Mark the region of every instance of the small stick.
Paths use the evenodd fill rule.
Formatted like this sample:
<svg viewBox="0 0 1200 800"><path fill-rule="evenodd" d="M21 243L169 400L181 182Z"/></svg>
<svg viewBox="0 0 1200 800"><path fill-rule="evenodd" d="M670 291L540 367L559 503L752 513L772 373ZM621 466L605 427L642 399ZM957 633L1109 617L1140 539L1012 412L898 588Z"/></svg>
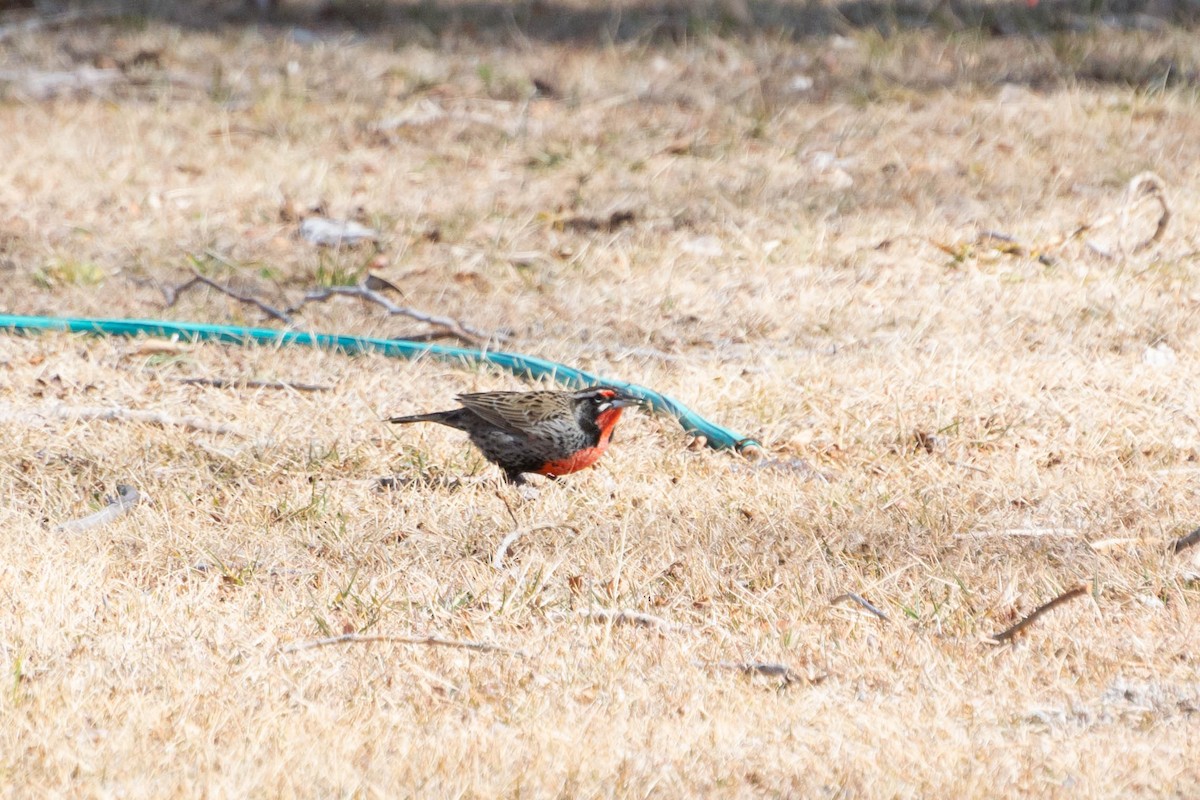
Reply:
<svg viewBox="0 0 1200 800"><path fill-rule="evenodd" d="M265 314L285 324L292 324L294 314L310 303L324 302L336 296L358 297L381 306L391 315L407 317L442 329L448 334L470 343L479 344L491 339L502 340L509 338L501 333L489 334L453 318L435 315L393 303L375 288L400 290L395 285L371 274L356 286L334 286L308 291L299 302L283 310L278 309L250 295L240 293L193 270L193 277L181 285L163 288L167 308L172 307L183 293L198 285L206 286L245 304L253 305ZM210 258L223 261L218 254L206 253Z"/></svg>
<svg viewBox="0 0 1200 800"><path fill-rule="evenodd" d="M523 651L487 642L456 640L430 636L392 635L370 635L349 633L341 635L297 643L280 648L279 653L288 654L300 651L347 643L382 643L386 642L411 645L444 647L482 652L493 652L525 658L529 656Z"/></svg>
<svg viewBox="0 0 1200 800"><path fill-rule="evenodd" d="M132 486L125 484L117 484L117 495L106 498L107 505L99 511L85 517L56 525L52 530L59 532L76 533L106 524L127 512L143 500L143 496Z"/></svg>
<svg viewBox="0 0 1200 800"><path fill-rule="evenodd" d="M480 343L490 338L503 339L508 338L500 334L489 334L450 317L433 315L409 307L397 305L379 292L372 289L366 281L354 286L332 286L307 292L300 302L286 309L287 314L295 313L309 303L324 302L336 296L356 297L377 304L386 310L389 315L403 316L441 328L459 338L472 343Z"/></svg>
<svg viewBox="0 0 1200 800"><path fill-rule="evenodd" d="M246 437L244 432L233 426L208 421L194 416L180 417L173 417L156 412L115 407L55 407L43 409L18 411L6 404L0 404L0 421L13 422L29 422L38 421L39 416L45 414L62 419L112 421L128 421L159 425L165 427L177 426L192 430Z"/></svg>
<svg viewBox="0 0 1200 800"><path fill-rule="evenodd" d="M430 331L403 333L395 337L414 342L435 342L440 339L447 338L453 338L457 335L452 332L445 330ZM467 340L475 344L477 340Z"/></svg>
<svg viewBox="0 0 1200 800"><path fill-rule="evenodd" d="M1076 228L1069 236L1063 237L1050 247L1057 247L1086 233L1119 221L1119 228L1121 235L1126 232L1131 211L1144 198L1148 197L1156 200L1160 208L1160 215L1155 230L1150 237L1135 244L1131 251L1136 253L1149 247L1161 239L1172 217L1172 212L1167 198L1165 181L1155 173L1147 171L1134 176L1127 185L1121 211L1109 213ZM1088 246L1099 255L1112 258L1112 254L1091 242L1087 242ZM1125 247L1118 242L1118 246L1124 253Z"/></svg>
<svg viewBox="0 0 1200 800"><path fill-rule="evenodd" d="M1200 527L1197 528L1188 534L1175 540L1172 546L1174 552L1178 553L1200 542Z"/></svg>
<svg viewBox="0 0 1200 800"><path fill-rule="evenodd" d="M999 537L1003 536L1036 538L1052 536L1075 536L1079 533L1076 528L1056 527L1024 527L1020 528L1001 529L993 531L983 530L977 530L967 533L955 534L953 538L970 539L984 537Z"/></svg>
<svg viewBox="0 0 1200 800"><path fill-rule="evenodd" d="M834 598L830 601L830 605L834 605L848 600L852 600L880 619L885 621L889 621L888 615L869 602L860 595L856 593L845 593Z"/></svg>
<svg viewBox="0 0 1200 800"><path fill-rule="evenodd" d="M950 459L946 459L947 464L969 470L985 475L990 475L990 472L986 469L975 465L960 461Z"/></svg>
<svg viewBox="0 0 1200 800"><path fill-rule="evenodd" d="M321 385L287 382L267 381L251 379L234 379L189 377L187 378L174 378L175 381L188 385L198 385L219 388L259 388L302 391L300 392L317 392L330 391L333 387Z"/></svg>
<svg viewBox="0 0 1200 800"><path fill-rule="evenodd" d="M790 668L783 664L766 662L743 662L721 661L712 662L696 661L695 664L702 667L709 667L737 671L750 676L757 675L781 678L785 686L801 680L801 676Z"/></svg>
<svg viewBox="0 0 1200 800"><path fill-rule="evenodd" d="M623 624L655 628L666 631L691 631L692 627L672 622L654 615L629 609L586 608L578 610L577 614L587 620L608 622L614 625Z"/></svg>
<svg viewBox="0 0 1200 800"><path fill-rule="evenodd" d="M185 283L175 287L168 287L163 290L166 297L166 307L170 308L175 305L181 295L186 291L197 285L207 286L240 302L254 306L267 315L286 324L290 324L293 320L288 312L281 311L263 302L252 296L239 293L227 286L220 284L193 270L193 277Z"/></svg>
<svg viewBox="0 0 1200 800"><path fill-rule="evenodd" d="M977 238L975 244L983 246L989 246L993 249L1006 254L1025 257L1030 254L1031 248L1021 242L1017 238L1003 232L988 230L981 233Z"/></svg>
<svg viewBox="0 0 1200 800"><path fill-rule="evenodd" d="M496 489L496 494L501 500L514 525L518 528L520 527L520 522L516 514L511 505L500 489Z"/></svg>
<svg viewBox="0 0 1200 800"><path fill-rule="evenodd" d="M495 569L501 569L505 558L512 545L522 536L526 534L531 534L547 530L553 530L562 528L569 530L576 535L579 535L579 531L575 526L564 523L551 523L525 528L517 528L504 537L494 555L492 564Z"/></svg>
<svg viewBox="0 0 1200 800"><path fill-rule="evenodd" d="M1080 239L1090 232L1117 223L1118 233L1117 247L1123 254L1127 250L1120 238L1127 233L1131 214L1145 199L1153 200L1160 207L1155 229L1149 237L1135 243L1129 251L1135 253L1145 250L1162 239L1173 215L1167 196L1166 183L1158 174L1147 171L1138 174L1129 181L1119 210L1108 213L1078 225L1069 233L1061 234L1054 240L1041 247L1028 246L1015 237L1001 231L987 230L981 232L972 244L947 245L926 237L896 237L880 243L875 249L881 249L901 238L912 238L926 242L957 259L971 252L970 247L985 247L1003 254L1024 257L1034 257L1047 264L1051 253L1069 242ZM1094 252L1106 258L1112 258L1114 254L1088 239L1084 244Z"/></svg>
<svg viewBox="0 0 1200 800"><path fill-rule="evenodd" d="M1165 181L1154 172L1146 171L1135 176L1129 181L1125 200L1121 213L1121 228L1123 233L1128 227L1129 216L1133 207L1144 197L1150 197L1157 201L1160 207L1160 215L1155 230L1149 238L1134 245L1133 252L1144 250L1161 239L1172 216L1167 198Z"/></svg>
<svg viewBox="0 0 1200 800"><path fill-rule="evenodd" d="M1028 626L1045 613L1056 607L1088 592L1087 584L1081 584L1047 602L1036 609L1014 625L1000 633L990 637L992 643L999 644L1012 639L1015 635Z"/></svg>

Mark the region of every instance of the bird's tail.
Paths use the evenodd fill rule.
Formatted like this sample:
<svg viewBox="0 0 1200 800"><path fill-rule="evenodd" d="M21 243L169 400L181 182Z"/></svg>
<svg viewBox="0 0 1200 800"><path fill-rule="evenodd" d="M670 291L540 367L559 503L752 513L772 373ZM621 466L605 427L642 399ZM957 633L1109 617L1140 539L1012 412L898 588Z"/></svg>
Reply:
<svg viewBox="0 0 1200 800"><path fill-rule="evenodd" d="M453 411L448 411L434 412L414 415L393 417L385 420L390 423L401 424L405 424L417 422L434 422L449 425L453 425L458 413L458 409Z"/></svg>

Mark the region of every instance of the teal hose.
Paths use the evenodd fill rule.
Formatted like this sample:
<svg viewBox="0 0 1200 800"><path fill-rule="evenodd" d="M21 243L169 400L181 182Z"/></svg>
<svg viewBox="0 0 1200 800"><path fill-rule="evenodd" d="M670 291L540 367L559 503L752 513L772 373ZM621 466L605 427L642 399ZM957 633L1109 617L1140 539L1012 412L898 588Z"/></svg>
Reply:
<svg viewBox="0 0 1200 800"><path fill-rule="evenodd" d="M760 443L710 422L673 399L641 386L604 378L554 362L525 355L445 346L411 341L195 323L148 320L121 320L0 315L0 329L18 333L48 330L132 337L141 335L146 336L222 342L241 345L255 343L307 346L340 351L350 354L377 352L390 357L411 359L423 356L466 365L485 363L500 367L519 377L538 378L547 377L570 388L601 384L619 387L648 402L654 410L674 417L688 433L705 437L707 445L714 449L734 449L741 452L749 448L761 448Z"/></svg>

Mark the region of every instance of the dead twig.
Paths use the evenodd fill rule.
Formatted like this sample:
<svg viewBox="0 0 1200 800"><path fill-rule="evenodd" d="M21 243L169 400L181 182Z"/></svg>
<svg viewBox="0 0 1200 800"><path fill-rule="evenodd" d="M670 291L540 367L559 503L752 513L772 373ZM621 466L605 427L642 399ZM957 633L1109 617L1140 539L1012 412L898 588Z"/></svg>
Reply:
<svg viewBox="0 0 1200 800"><path fill-rule="evenodd" d="M977 530L967 533L955 534L954 538L960 539L988 537L1018 537L1037 538L1053 536L1078 536L1078 530L1074 528L1060 527L1022 527L1017 528L1002 529L993 531L983 530Z"/></svg>
<svg viewBox="0 0 1200 800"><path fill-rule="evenodd" d="M491 339L502 340L509 338L501 333L489 334L454 318L430 314L410 307L397 305L381 293L385 290L401 291L393 283L374 275L367 275L359 284L352 286L333 286L307 291L300 301L282 310L270 305L251 295L242 293L215 281L193 270L193 277L180 285L162 288L167 308L174 306L182 294L196 286L206 286L239 302L253 306L271 318L289 325L293 323L293 315L311 303L324 302L339 296L357 297L380 306L393 316L402 316L437 327L446 333L471 344L481 344ZM226 260L215 253L207 252L206 257L228 264Z"/></svg>
<svg viewBox="0 0 1200 800"><path fill-rule="evenodd" d="M565 523L552 523L523 528L518 527L505 536L498 547L493 557L492 564L495 569L501 569L505 558L513 544L522 536L548 530L565 529L579 536L579 531L575 526Z"/></svg>
<svg viewBox="0 0 1200 800"><path fill-rule="evenodd" d="M116 488L117 492L115 496L106 497L106 506L101 510L82 518L65 522L54 526L53 530L59 532L76 533L106 524L126 513L145 498L132 486L125 484L118 484Z"/></svg>
<svg viewBox="0 0 1200 800"><path fill-rule="evenodd" d="M1150 237L1136 243L1130 250L1135 253L1146 249L1161 239L1172 216L1166 194L1166 185L1164 180L1154 172L1146 171L1133 177L1128 184L1122 206L1118 216L1120 233L1123 234L1128 230L1130 214L1135 207L1145 199L1152 199L1158 203L1160 211L1155 230ZM1108 223L1111 219L1106 219L1104 224ZM1122 252L1125 246L1121 245Z"/></svg>
<svg viewBox="0 0 1200 800"><path fill-rule="evenodd" d="M387 634L371 635L351 633L297 643L280 648L278 652L284 654L335 645L353 643L392 643L422 646L431 646L470 650L477 652L498 653L525 658L529 657L524 651L510 648L488 642L469 641L448 639L432 636L392 635Z"/></svg>
<svg viewBox="0 0 1200 800"><path fill-rule="evenodd" d="M1080 238L1085 234L1116 222L1119 223L1119 235L1124 235L1128 230L1130 214L1143 200L1152 199L1158 203L1160 212L1154 232L1147 238L1136 243L1128 250L1135 253L1146 249L1160 240L1164 234L1172 214L1166 194L1166 183L1161 177L1149 170L1134 176L1127 185L1120 210L1106 214L1079 226L1069 234L1045 247L1043 251L1056 249L1069 242ZM1088 241L1086 246L1094 252L1109 259L1114 255L1093 242ZM1118 243L1121 253L1127 251L1123 244Z"/></svg>
<svg viewBox="0 0 1200 800"><path fill-rule="evenodd" d="M1087 593L1090 588L1085 584L1080 584L1038 607L1032 612L1014 625L1000 633L990 637L990 642L994 644L1000 644L1012 639L1015 635L1031 624L1042 615L1058 606Z"/></svg>
<svg viewBox="0 0 1200 800"><path fill-rule="evenodd" d="M577 611L578 616L590 621L605 622L615 625L624 624L657 629L664 631L688 632L694 630L689 626L677 623L644 612L628 609L585 608Z"/></svg>
<svg viewBox="0 0 1200 800"><path fill-rule="evenodd" d="M635 223L637 219L637 215L635 211L627 209L621 209L611 212L607 217L599 217L584 215L572 215L551 220L555 228L568 231L589 232L603 231L608 232L614 232L627 225Z"/></svg>
<svg viewBox="0 0 1200 800"><path fill-rule="evenodd" d="M768 677L780 678L785 686L804 680L800 674L783 664L767 662L744 662L722 661L708 662L699 660L692 663L703 668L712 668L737 671L749 676L758 675Z"/></svg>
<svg viewBox="0 0 1200 800"><path fill-rule="evenodd" d="M510 548L520 536L524 533L524 529L518 527L503 538L493 557L492 566L496 569L501 569L505 558Z"/></svg>
<svg viewBox="0 0 1200 800"><path fill-rule="evenodd" d="M165 427L180 427L197 431L246 437L246 433L234 426L212 422L195 416L173 417L157 412L116 407L74 407L62 406L39 409L15 409L4 403L0 408L0 421L23 423L27 424L41 422L43 415L61 419L76 420L125 421L159 425Z"/></svg>
<svg viewBox="0 0 1200 800"><path fill-rule="evenodd" d="M830 601L830 605L835 605L849 600L854 602L861 606L866 610L880 619L885 621L889 621L888 615L869 602L860 595L856 593L845 593L834 598Z"/></svg>
<svg viewBox="0 0 1200 800"><path fill-rule="evenodd" d="M1160 207L1160 216L1156 224L1155 230L1149 238L1135 246L1134 251L1140 251L1161 240L1172 217L1172 212L1167 198L1165 181L1155 173L1147 171L1139 174L1132 179L1129 185L1127 201L1124 211L1123 224L1132 205L1142 197L1150 197L1157 201Z"/></svg>
<svg viewBox="0 0 1200 800"><path fill-rule="evenodd" d="M227 296L241 303L252 305L268 316L286 324L291 324L292 320L290 313L291 309L287 312L281 311L252 296L243 294L208 278L193 269L193 277L184 283L174 287L167 287L163 289L167 308L173 307L183 293L198 285L206 286Z"/></svg>
<svg viewBox="0 0 1200 800"><path fill-rule="evenodd" d="M1190 533L1175 540L1172 546L1173 552L1178 553L1200 542L1200 527L1198 527Z"/></svg>
<svg viewBox="0 0 1200 800"><path fill-rule="evenodd" d="M992 474L987 469L968 463L947 458L945 462L949 465L976 472L979 474L988 475Z"/></svg>
<svg viewBox="0 0 1200 800"><path fill-rule="evenodd" d="M284 313L290 314L294 313L310 303L324 302L338 296L355 297L380 306L391 316L402 316L435 326L465 341L473 343L482 343L490 338L499 339L508 338L500 334L489 334L453 318L430 314L409 307L397 305L364 281L356 286L332 286L307 292L300 302L286 309Z"/></svg>
<svg viewBox="0 0 1200 800"><path fill-rule="evenodd" d="M411 342L435 342L440 339L453 338L454 334L444 330L435 330L422 332L406 333L396 337ZM468 343L475 344L476 340L466 340Z"/></svg>
<svg viewBox="0 0 1200 800"><path fill-rule="evenodd" d="M496 494L502 502L507 512L515 527L520 528L520 522L513 507L500 489L496 489Z"/></svg>
<svg viewBox="0 0 1200 800"><path fill-rule="evenodd" d="M1119 231L1117 247L1122 255L1127 252L1137 253L1146 249L1161 240L1173 215L1167 196L1165 181L1155 173L1147 171L1134 176L1127 185L1120 209L1088 221L1040 246L1028 244L1005 232L992 230L983 231L971 242L941 242L927 237L896 237L882 241L875 249L885 249L898 240L912 238L925 242L949 255L957 262L974 256L977 250L990 251L1004 255L1033 258L1045 264L1055 263L1053 253L1065 245L1101 228L1117 223ZM1154 230L1150 236L1139 241L1128 249L1120 239L1128 232L1131 214L1139 205L1148 200L1156 202L1159 207L1159 216ZM1113 258L1115 254L1089 239L1085 244L1093 252L1106 258Z"/></svg>
<svg viewBox="0 0 1200 800"><path fill-rule="evenodd" d="M330 391L333 387L322 385L288 382L268 381L249 379L234 379L190 377L172 379L183 384L205 386L217 388L257 388L287 390L293 390L303 392L319 392Z"/></svg>

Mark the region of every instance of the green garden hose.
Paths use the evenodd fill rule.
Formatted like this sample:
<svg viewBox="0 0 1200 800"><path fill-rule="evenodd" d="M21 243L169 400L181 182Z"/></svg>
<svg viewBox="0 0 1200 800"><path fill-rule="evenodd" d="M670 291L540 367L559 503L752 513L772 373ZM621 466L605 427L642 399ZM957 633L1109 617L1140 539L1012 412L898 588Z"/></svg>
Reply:
<svg viewBox="0 0 1200 800"><path fill-rule="evenodd" d="M49 330L131 337L144 336L225 342L242 345L252 343L309 346L351 353L377 352L390 357L411 359L423 356L465 365L490 364L504 369L519 377L538 378L547 377L569 388L603 384L621 388L647 401L654 410L673 416L688 433L704 437L708 446L714 449L734 449L740 452L762 446L757 442L710 422L673 399L641 386L601 377L554 362L519 354L445 346L411 341L196 323L149 320L126 320L0 315L0 330L20 333Z"/></svg>

